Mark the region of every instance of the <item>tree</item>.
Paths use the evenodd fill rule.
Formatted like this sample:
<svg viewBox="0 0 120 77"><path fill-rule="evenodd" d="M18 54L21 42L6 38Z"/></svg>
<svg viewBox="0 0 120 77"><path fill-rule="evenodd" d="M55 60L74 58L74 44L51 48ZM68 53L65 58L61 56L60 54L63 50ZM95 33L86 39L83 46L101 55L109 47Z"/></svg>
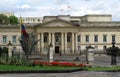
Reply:
<svg viewBox="0 0 120 77"><path fill-rule="evenodd" d="M106 49L107 53L107 55L111 55L111 52L113 48L111 47L110 47ZM117 47L115 47L116 52L116 56L120 56L120 49Z"/></svg>
<svg viewBox="0 0 120 77"><path fill-rule="evenodd" d="M30 34L28 34L28 38L26 38L23 36L20 37L19 40L21 44L21 45L26 57L29 58L29 54L30 56L35 47L38 41L40 41L40 39L36 40L34 39L35 37L32 33Z"/></svg>
<svg viewBox="0 0 120 77"><path fill-rule="evenodd" d="M4 25L8 25L9 23L9 18L6 16L2 14L0 14L0 24Z"/></svg>
<svg viewBox="0 0 120 77"><path fill-rule="evenodd" d="M9 18L10 24L14 25L17 24L18 24L18 18L14 16L10 16Z"/></svg>

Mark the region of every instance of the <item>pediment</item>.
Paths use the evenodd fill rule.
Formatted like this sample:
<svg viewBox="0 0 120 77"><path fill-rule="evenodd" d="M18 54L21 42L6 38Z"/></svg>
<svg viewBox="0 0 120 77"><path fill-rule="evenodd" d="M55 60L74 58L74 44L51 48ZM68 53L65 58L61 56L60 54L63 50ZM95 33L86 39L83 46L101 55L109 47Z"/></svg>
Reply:
<svg viewBox="0 0 120 77"><path fill-rule="evenodd" d="M41 26L46 27L72 27L77 26L73 23L68 21L58 19L54 19L56 20L49 21L41 24Z"/></svg>

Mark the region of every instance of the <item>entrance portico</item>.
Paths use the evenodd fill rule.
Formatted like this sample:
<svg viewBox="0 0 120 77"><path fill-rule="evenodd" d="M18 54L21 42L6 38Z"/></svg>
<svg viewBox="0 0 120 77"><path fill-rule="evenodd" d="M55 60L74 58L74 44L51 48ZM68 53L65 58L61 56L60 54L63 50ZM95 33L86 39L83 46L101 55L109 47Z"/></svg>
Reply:
<svg viewBox="0 0 120 77"><path fill-rule="evenodd" d="M62 32L52 32L54 33L50 32L45 32L43 33L39 33L38 36L38 40L40 37L41 40L38 44L38 49L40 53L46 53L48 49L48 45L52 42L53 47L53 51L56 55L57 53L66 54L64 53L69 54L76 53L77 49L77 40L76 42L77 38L77 33L71 32L64 32L66 33Z"/></svg>
<svg viewBox="0 0 120 77"><path fill-rule="evenodd" d="M49 22L46 22L37 26L36 27L36 33L38 37L37 38L37 39L41 39L41 42L40 40L37 46L39 46L36 48L38 48L37 50L41 53L45 53L45 54L47 53L49 44L52 43L53 47L53 50L54 54L60 53L63 54L72 54L76 53L76 52L78 49L77 41L78 27L76 25L69 22L57 19Z"/></svg>

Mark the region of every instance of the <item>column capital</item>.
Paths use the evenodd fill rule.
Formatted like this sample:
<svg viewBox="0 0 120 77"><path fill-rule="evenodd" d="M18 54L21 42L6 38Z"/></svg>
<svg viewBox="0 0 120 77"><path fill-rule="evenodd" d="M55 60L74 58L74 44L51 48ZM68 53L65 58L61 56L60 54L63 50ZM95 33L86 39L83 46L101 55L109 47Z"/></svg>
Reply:
<svg viewBox="0 0 120 77"><path fill-rule="evenodd" d="M55 32L50 32L53 34L55 34Z"/></svg>
<svg viewBox="0 0 120 77"><path fill-rule="evenodd" d="M70 32L66 32L62 31L64 32L59 32L62 33L68 33Z"/></svg>
<svg viewBox="0 0 120 77"><path fill-rule="evenodd" d="M56 33L54 32L47 32L48 34L51 33Z"/></svg>
<svg viewBox="0 0 120 77"><path fill-rule="evenodd" d="M78 32L72 32L70 33L78 34Z"/></svg>
<svg viewBox="0 0 120 77"><path fill-rule="evenodd" d="M38 34L44 34L46 32L41 32Z"/></svg>

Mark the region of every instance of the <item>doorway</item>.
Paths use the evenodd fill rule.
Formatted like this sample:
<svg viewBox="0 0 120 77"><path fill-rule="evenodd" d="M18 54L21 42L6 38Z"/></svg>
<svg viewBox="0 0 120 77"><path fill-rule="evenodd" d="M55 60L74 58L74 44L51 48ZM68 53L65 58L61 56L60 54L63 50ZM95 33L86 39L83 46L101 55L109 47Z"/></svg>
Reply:
<svg viewBox="0 0 120 77"><path fill-rule="evenodd" d="M59 52L59 46L56 46L55 49L55 54L58 54Z"/></svg>

